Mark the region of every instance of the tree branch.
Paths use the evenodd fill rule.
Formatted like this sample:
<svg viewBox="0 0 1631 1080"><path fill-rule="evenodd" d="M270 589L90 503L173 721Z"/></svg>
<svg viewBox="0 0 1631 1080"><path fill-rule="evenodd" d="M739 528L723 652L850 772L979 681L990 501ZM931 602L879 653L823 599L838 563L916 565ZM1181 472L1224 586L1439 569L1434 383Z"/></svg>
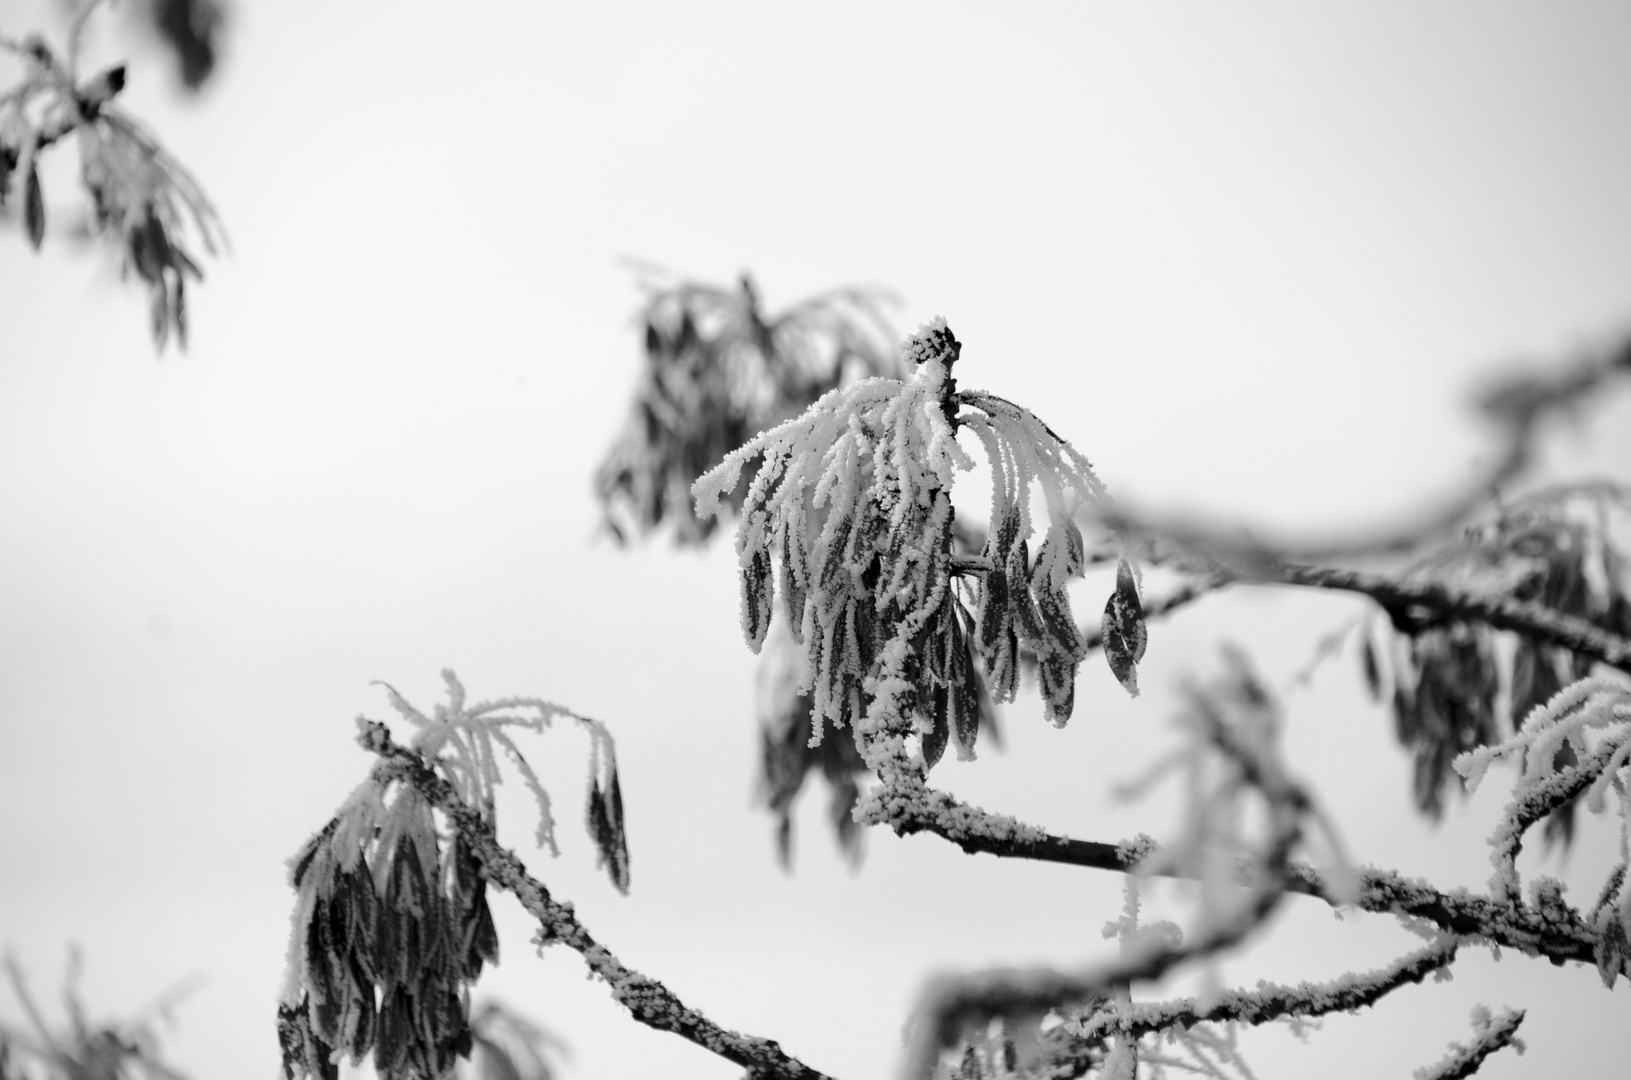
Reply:
<svg viewBox="0 0 1631 1080"><path fill-rule="evenodd" d="M1372 913L1419 916L1445 931L1463 937L1476 937L1560 964L1570 961L1595 965L1598 936L1571 905L1549 906L1546 914L1515 902L1505 903L1460 889L1447 893L1394 872L1367 867L1357 871L1353 889L1336 888L1318 871L1301 863L1286 863L1284 890L1324 900L1333 907L1347 905ZM900 835L929 832L955 844L968 854L981 853L1125 873L1138 873L1143 865L1162 866L1155 856L1159 846L1146 835L1116 844L1066 838L980 809L926 786L912 797L884 797L878 802L889 810L884 820ZM1163 866L1153 876L1188 878L1185 873ZM1249 863L1242 867L1242 883L1249 883L1257 873Z"/></svg>
<svg viewBox="0 0 1631 1080"><path fill-rule="evenodd" d="M1384 608L1402 630L1449 619L1476 621L1563 648L1631 674L1631 642L1577 617L1563 614L1543 605L1462 592L1435 582L1409 583L1374 573L1284 563L1270 571L1265 580L1281 584L1355 592L1367 595ZM1423 609L1431 615L1423 616L1417 609Z"/></svg>
<svg viewBox="0 0 1631 1080"><path fill-rule="evenodd" d="M1522 1053L1523 1043L1515 1038L1515 1033L1525 1016L1525 1010L1508 1010L1491 1019L1486 1012L1474 1022L1481 1029L1471 1046L1455 1045L1447 1057L1431 1068L1419 1071L1416 1075L1420 1080L1461 1080L1474 1074L1489 1055L1509 1045L1513 1045Z"/></svg>
<svg viewBox="0 0 1631 1080"><path fill-rule="evenodd" d="M534 879L513 852L499 845L492 831L477 812L462 801L449 783L428 768L418 754L395 743L383 723L364 721L358 743L383 759L375 774L383 781L396 780L409 784L445 815L477 858L483 878L512 892L539 924L538 944L563 943L580 953L592 972L609 984L613 995L636 1019L655 1029L672 1032L743 1068L753 1080L831 1080L825 1075L783 1052L776 1042L724 1029L682 1001L659 982L629 968L589 934L568 905L555 901L543 884Z"/></svg>
<svg viewBox="0 0 1631 1080"><path fill-rule="evenodd" d="M1096 516L1100 525L1176 549L1251 575L1284 560L1316 562L1400 554L1416 549L1424 540L1452 529L1486 502L1491 492L1508 484L1529 469L1541 423L1551 416L1568 410L1617 377L1631 376L1631 338L1626 338L1600 357L1588 357L1562 369L1508 376L1483 392L1478 403L1484 414L1500 428L1501 445L1491 466L1444 502L1442 506L1400 526L1360 539L1331 540L1309 543L1259 541L1256 530L1179 520L1142 517L1114 504L1100 507Z"/></svg>
<svg viewBox="0 0 1631 1080"><path fill-rule="evenodd" d="M1138 1002L1106 1001L1099 1004L1094 1014L1076 1025L1067 1044L1050 1055L1048 1076L1079 1076L1111 1037L1133 1039L1174 1027L1186 1030L1202 1022L1239 1022L1255 1026L1288 1017L1311 1018L1368 1007L1404 985L1419 983L1429 974L1447 967L1455 958L1459 944L1451 938L1420 949L1379 970L1319 984L1305 982L1294 987L1261 982L1255 991L1226 990L1204 1009L1195 997L1165 1002Z"/></svg>

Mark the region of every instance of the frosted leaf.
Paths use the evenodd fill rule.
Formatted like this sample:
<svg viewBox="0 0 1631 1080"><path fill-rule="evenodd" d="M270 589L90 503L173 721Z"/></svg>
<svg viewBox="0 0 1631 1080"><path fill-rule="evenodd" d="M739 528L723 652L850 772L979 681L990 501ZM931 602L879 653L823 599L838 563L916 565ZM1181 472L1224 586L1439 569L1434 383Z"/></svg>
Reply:
<svg viewBox="0 0 1631 1080"><path fill-rule="evenodd" d="M1106 605L1101 624L1104 653L1112 672L1130 695L1137 697L1138 691L1136 665L1143 657L1147 643L1147 630L1136 583L1130 564L1124 558L1118 565L1116 587Z"/></svg>

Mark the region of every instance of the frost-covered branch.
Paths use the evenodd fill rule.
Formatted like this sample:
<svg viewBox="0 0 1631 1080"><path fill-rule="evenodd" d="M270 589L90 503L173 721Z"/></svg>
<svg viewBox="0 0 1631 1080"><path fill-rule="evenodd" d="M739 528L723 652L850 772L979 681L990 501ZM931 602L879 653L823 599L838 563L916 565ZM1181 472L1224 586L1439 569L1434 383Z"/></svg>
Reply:
<svg viewBox="0 0 1631 1080"><path fill-rule="evenodd" d="M1458 944L1452 939L1434 943L1397 960L1383 969L1320 983L1304 982L1292 987L1260 981L1253 990L1223 990L1202 1003L1197 997L1159 1002L1136 1002L1110 999L1098 1001L1091 1011L1067 1022L1068 1041L1048 1053L1048 1065L1039 1071L1048 1076L1079 1076L1112 1039L1135 1040L1157 1032L1188 1029L1202 1023L1240 1023L1254 1026L1288 1018L1309 1019L1368 1007L1405 985L1420 983L1428 975L1446 968L1455 958Z"/></svg>
<svg viewBox="0 0 1631 1080"><path fill-rule="evenodd" d="M1596 963L1600 939L1577 909L1565 905L1545 915L1532 908L1516 907L1461 889L1445 892L1421 880L1370 867L1359 868L1340 887L1315 868L1293 861L1286 864L1284 890L1372 913L1416 916L1451 934L1476 938L1558 962ZM1162 849L1147 836L1115 843L1067 838L963 803L948 794L925 786L921 791L898 792L883 803L893 814L887 822L901 835L925 833L941 836L967 852L1160 877L1190 880L1194 876L1171 862L1154 858ZM1249 862L1241 865L1239 881L1244 884L1257 875Z"/></svg>
<svg viewBox="0 0 1631 1080"><path fill-rule="evenodd" d="M1474 1074L1489 1055L1511 1044L1521 1054L1525 1048L1523 1042L1514 1036L1525 1015L1525 1010L1506 1010L1493 1018L1488 1010L1480 1006L1474 1010L1473 1019L1475 1038L1470 1045L1453 1044L1450 1053L1436 1065L1413 1072L1413 1080L1461 1080Z"/></svg>
<svg viewBox="0 0 1631 1080"><path fill-rule="evenodd" d="M531 876L515 854L499 844L488 822L461 799L450 783L430 770L418 754L395 743L383 724L369 723L364 726L358 742L384 759L375 772L378 779L405 781L433 806L445 813L460 839L474 855L483 879L513 893L539 924L537 944L565 944L580 954L592 972L607 983L615 997L636 1019L655 1029L672 1032L746 1069L752 1078L795 1080L823 1080L824 1075L783 1052L776 1042L727 1030L683 1002L659 982L625 966L612 952L595 940L576 917L571 906L554 900L544 885Z"/></svg>

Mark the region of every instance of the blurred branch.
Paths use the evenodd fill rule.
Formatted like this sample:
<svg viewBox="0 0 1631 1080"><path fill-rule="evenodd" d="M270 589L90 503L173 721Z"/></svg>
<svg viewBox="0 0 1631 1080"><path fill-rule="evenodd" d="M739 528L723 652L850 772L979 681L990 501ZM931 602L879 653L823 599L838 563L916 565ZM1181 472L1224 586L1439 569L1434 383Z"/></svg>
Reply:
<svg viewBox="0 0 1631 1080"><path fill-rule="evenodd" d="M1282 564L1269 571L1264 582L1356 592L1369 596L1385 609L1400 630L1407 633L1448 620L1475 621L1562 647L1631 674L1631 641L1602 630L1583 619L1559 613L1539 604L1522 602L1498 596L1481 596L1459 591L1434 582L1408 583L1379 574L1322 567Z"/></svg>
<svg viewBox="0 0 1631 1080"><path fill-rule="evenodd" d="M1108 532L1121 530L1175 553L1195 556L1208 566L1220 564L1251 577L1260 576L1280 562L1322 562L1400 554L1417 548L1424 540L1453 528L1487 502L1491 492L1506 486L1530 467L1542 421L1575 407L1615 378L1631 375L1631 338L1625 339L1601 357L1579 361L1563 370L1508 376L1484 391L1477 402L1484 415L1496 425L1500 439L1494 463L1435 509L1399 526L1360 539L1305 542L1259 540L1256 530L1176 518L1147 517L1112 504L1098 508L1096 519Z"/></svg>
<svg viewBox="0 0 1631 1080"><path fill-rule="evenodd" d="M428 769L418 754L395 743L383 723L366 723L359 744L384 759L377 769L380 779L405 781L445 814L451 824L479 861L482 876L493 884L511 891L541 926L535 941L540 945L560 942L580 953L590 970L608 984L614 997L636 1019L655 1029L672 1032L744 1068L757 1080L827 1080L826 1076L784 1053L776 1042L724 1029L682 1001L660 983L625 966L613 953L594 939L576 917L571 906L555 901L543 884L534 879L513 852L499 845L489 825L457 795L449 783Z"/></svg>

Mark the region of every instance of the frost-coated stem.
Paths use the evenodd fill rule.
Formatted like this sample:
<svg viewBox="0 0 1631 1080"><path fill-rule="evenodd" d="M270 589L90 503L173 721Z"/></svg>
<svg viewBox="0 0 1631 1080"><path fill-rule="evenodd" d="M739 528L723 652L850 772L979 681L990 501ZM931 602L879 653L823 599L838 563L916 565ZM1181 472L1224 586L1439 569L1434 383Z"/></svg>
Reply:
<svg viewBox="0 0 1631 1080"><path fill-rule="evenodd" d="M1525 1010L1508 1010L1493 1018L1484 1015L1475 1019L1480 1029L1477 1037L1470 1046L1455 1045L1447 1057L1434 1066L1416 1071L1413 1075L1414 1080L1461 1080L1474 1074L1489 1055L1509 1045L1515 1046L1521 1054L1523 1043L1514 1036L1525 1015Z"/></svg>
<svg viewBox="0 0 1631 1080"><path fill-rule="evenodd" d="M1333 906L1349 905L1370 913L1417 916L1457 936L1478 938L1553 961L1595 964L1598 937L1576 910L1566 904L1548 914L1460 889L1446 893L1421 880L1369 867L1358 869L1351 893L1335 887L1311 866L1287 862L1284 891L1322 899ZM922 785L904 791L898 783L872 803L888 813L879 819L903 835L930 833L956 844L966 853L985 853L1004 858L1020 858L1122 873L1139 872L1142 864L1160 865L1153 875L1186 879L1187 873L1151 858L1161 849L1145 836L1115 844L1064 837L961 802L944 792ZM1255 876L1249 865L1243 867L1243 881Z"/></svg>
<svg viewBox="0 0 1631 1080"><path fill-rule="evenodd" d="M752 1080L830 1080L824 1075L783 1052L775 1041L726 1030L687 1005L660 983L629 968L596 940L576 918L571 906L555 901L543 884L531 876L514 852L499 845L487 821L461 800L450 784L427 768L419 755L395 743L383 723L365 723L358 743L384 759L376 771L379 780L399 780L409 784L442 812L475 855L484 879L511 892L540 924L539 943L564 943L580 954L592 972L608 984L615 998L639 1021L656 1029L672 1032L746 1069Z"/></svg>
<svg viewBox="0 0 1631 1080"><path fill-rule="evenodd" d="M1072 1056L1119 1036L1133 1039L1173 1027L1185 1029L1202 1022L1237 1022L1255 1026L1285 1017L1311 1018L1368 1007L1400 987L1421 982L1427 975L1447 967L1456 957L1458 945L1453 939L1423 947L1380 970L1317 984L1305 982L1294 987L1263 982L1253 991L1227 990L1217 994L1204 1007L1195 997L1165 1002L1105 1002L1092 1017L1081 1022L1073 1041Z"/></svg>
<svg viewBox="0 0 1631 1080"><path fill-rule="evenodd" d="M1507 892L1515 901L1520 895L1516 862L1527 830L1558 808L1573 801L1594 784L1631 736L1631 730L1607 737L1589 758L1560 770L1544 780L1521 789L1513 798L1491 838L1491 859L1497 872L1491 886L1496 893Z"/></svg>

